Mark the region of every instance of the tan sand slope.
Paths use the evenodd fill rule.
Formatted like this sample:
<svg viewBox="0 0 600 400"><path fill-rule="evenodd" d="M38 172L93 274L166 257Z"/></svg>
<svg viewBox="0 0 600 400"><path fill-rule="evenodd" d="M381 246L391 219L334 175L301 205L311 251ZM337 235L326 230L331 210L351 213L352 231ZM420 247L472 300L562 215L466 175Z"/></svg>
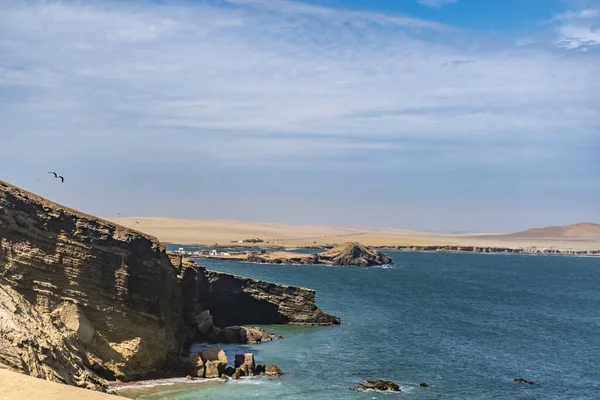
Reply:
<svg viewBox="0 0 600 400"><path fill-rule="evenodd" d="M261 238L265 243L247 244L249 246L274 246L299 247L333 245L348 242L356 242L368 246L446 245L485 246L516 248L525 248L577 250L591 250L600 249L600 239L592 234L597 224L580 224L564 227L562 237L556 233L549 234L532 229L528 235L512 234L444 234L395 229L376 228L281 224L273 223L258 223L235 221L210 221L147 217L132 217L130 218L106 218L111 221L157 237L161 241L180 244L218 245L230 245L240 240L255 238Z"/></svg>
<svg viewBox="0 0 600 400"><path fill-rule="evenodd" d="M272 245L291 246L302 246L336 244L352 241L359 241L366 245L396 245L412 243L420 236L419 232L395 229L385 229L354 227L297 225L273 223L259 223L236 221L210 221L147 217L132 217L130 218L105 218L110 221L156 236L160 241L180 244L227 245L240 240L256 238L264 239L265 243L254 244L254 246ZM426 244L431 242L424 239Z"/></svg>
<svg viewBox="0 0 600 400"><path fill-rule="evenodd" d="M570 238L578 239L588 238L592 239L595 238L600 240L600 225L592 223L580 223L566 226L554 226L543 228L530 229L526 231L505 235L502 235L508 238L518 238L539 239L544 238L561 239L572 239Z"/></svg>
<svg viewBox="0 0 600 400"><path fill-rule="evenodd" d="M30 399L57 400L126 400L126 398L122 397L79 388L72 386L56 383L32 377L0 368L0 400L26 400Z"/></svg>

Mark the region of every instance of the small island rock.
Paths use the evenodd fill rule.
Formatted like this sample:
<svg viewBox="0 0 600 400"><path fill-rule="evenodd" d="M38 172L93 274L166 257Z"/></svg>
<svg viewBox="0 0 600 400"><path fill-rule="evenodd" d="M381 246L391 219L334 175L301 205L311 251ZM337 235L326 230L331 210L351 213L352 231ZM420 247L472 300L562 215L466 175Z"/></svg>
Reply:
<svg viewBox="0 0 600 400"><path fill-rule="evenodd" d="M518 383L532 385L536 384L535 383L534 381L530 381L523 378L514 378L513 380Z"/></svg>
<svg viewBox="0 0 600 400"><path fill-rule="evenodd" d="M367 390L388 391L392 391L397 392L401 391L400 387L395 383L390 381L380 380L367 380L369 381L359 383L359 385L355 388L350 388L353 390L358 392L362 392Z"/></svg>
<svg viewBox="0 0 600 400"><path fill-rule="evenodd" d="M319 260L324 263L330 263L334 265L347 266L376 266L392 264L392 259L387 255L373 248L367 247L357 243L346 243L331 249L318 255Z"/></svg>

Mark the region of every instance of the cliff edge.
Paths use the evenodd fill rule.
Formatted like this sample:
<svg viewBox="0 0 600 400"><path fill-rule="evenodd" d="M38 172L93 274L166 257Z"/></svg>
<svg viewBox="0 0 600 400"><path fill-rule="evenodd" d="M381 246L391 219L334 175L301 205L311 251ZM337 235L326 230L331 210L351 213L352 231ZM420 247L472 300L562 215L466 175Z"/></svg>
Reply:
<svg viewBox="0 0 600 400"><path fill-rule="evenodd" d="M44 379L99 390L105 389L105 380L133 380L151 376L165 375L165 371L177 369L183 347L191 341L204 339L199 324L214 308L217 321L226 324L292 322L307 323L322 323L328 316L334 324L336 318L324 313L314 304L314 291L250 280L251 285L242 278L226 279L182 259L172 261L156 238L62 206L0 181L0 368L6 368ZM280 314L288 315L288 320L274 319L264 322L257 311L279 303ZM238 279L244 282L248 296L240 296ZM242 316L236 308L247 310L248 315ZM301 315L294 320L293 313Z"/></svg>
<svg viewBox="0 0 600 400"><path fill-rule="evenodd" d="M169 357L176 357L184 341L184 337L180 288L177 282L177 272L171 264L160 243L154 238L59 205L0 181L0 284L14 290L19 296L18 302L26 305L33 315L37 313L57 330L58 336L70 339L73 357L82 359L80 363L104 378L127 380L136 379L162 368ZM13 358L8 366L37 376L70 383L64 373L46 374L33 367L36 362L44 363L35 350L26 358ZM13 318L13 329L22 329L31 335L30 343L41 343L48 336L44 326L31 326L26 321ZM8 324L4 315L1 334L5 337Z"/></svg>

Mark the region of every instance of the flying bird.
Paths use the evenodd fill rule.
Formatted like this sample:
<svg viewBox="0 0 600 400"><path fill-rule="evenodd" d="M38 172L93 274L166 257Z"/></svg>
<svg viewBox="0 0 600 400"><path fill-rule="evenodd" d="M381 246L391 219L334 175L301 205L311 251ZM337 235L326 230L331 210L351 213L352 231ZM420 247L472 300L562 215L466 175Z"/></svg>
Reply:
<svg viewBox="0 0 600 400"><path fill-rule="evenodd" d="M137 221L134 222L137 224L139 224L139 222Z"/></svg>
<svg viewBox="0 0 600 400"><path fill-rule="evenodd" d="M60 175L59 175L55 172L47 172L55 175L54 176L54 177L62 180L61 181L63 184L64 182L64 177Z"/></svg>

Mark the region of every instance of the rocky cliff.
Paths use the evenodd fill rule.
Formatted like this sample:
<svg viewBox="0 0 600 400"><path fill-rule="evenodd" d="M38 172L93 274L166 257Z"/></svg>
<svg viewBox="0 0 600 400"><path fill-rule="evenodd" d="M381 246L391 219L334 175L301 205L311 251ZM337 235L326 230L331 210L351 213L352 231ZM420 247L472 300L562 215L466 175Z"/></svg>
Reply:
<svg viewBox="0 0 600 400"><path fill-rule="evenodd" d="M127 380L141 377L164 367L166 360L176 356L184 341L181 292L176 270L171 264L162 247L156 239L56 204L0 181L0 278L25 300L28 305L52 324L65 337L70 336L82 362L102 377ZM21 320L15 321L21 328L42 339L46 336L44 331ZM26 359L14 361L12 367L27 371L30 365Z"/></svg>
<svg viewBox="0 0 600 400"><path fill-rule="evenodd" d="M281 285L213 271L206 271L209 284L208 301L207 306L211 311L216 326L224 326L238 324L284 324L288 323L297 324L328 325L339 324L340 319L324 312L315 305L315 291L309 289L292 286Z"/></svg>
<svg viewBox="0 0 600 400"><path fill-rule="evenodd" d="M257 311L282 303L279 322L321 323L328 316L315 306L313 291L255 281L245 286L252 296L245 296L236 280L221 279L215 274L182 259L171 261L160 243L154 238L59 205L0 181L0 368L8 368L46 379L96 389L104 388L103 379L131 380L162 373L168 368L176 366L184 344L199 337L198 318L211 306L216 310L217 320L226 324L265 323ZM236 310L228 309L228 305L247 310L245 317Z"/></svg>

